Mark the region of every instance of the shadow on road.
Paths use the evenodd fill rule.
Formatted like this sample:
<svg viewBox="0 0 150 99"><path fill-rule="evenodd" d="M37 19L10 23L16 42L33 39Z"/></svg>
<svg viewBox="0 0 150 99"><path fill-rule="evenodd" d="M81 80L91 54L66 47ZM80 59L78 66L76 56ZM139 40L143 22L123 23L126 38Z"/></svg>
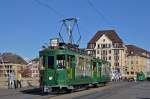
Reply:
<svg viewBox="0 0 150 99"><path fill-rule="evenodd" d="M56 93L50 93L46 94L42 93L42 89L40 88L31 88L33 89L28 89L20 91L21 92L24 94L39 95L42 95L40 96L47 95L56 95Z"/></svg>
<svg viewBox="0 0 150 99"><path fill-rule="evenodd" d="M150 98L147 98L137 97L135 98L142 99L150 99Z"/></svg>

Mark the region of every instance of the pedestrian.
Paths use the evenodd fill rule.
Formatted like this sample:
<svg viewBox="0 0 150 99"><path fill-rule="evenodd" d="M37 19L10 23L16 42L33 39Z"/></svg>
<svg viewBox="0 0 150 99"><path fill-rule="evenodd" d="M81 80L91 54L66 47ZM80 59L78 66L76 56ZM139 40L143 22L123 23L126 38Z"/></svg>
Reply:
<svg viewBox="0 0 150 99"><path fill-rule="evenodd" d="M17 82L16 77L16 73L14 73L14 87L16 90L17 86Z"/></svg>
<svg viewBox="0 0 150 99"><path fill-rule="evenodd" d="M119 81L118 80L118 77L116 73L115 78L115 82Z"/></svg>
<svg viewBox="0 0 150 99"><path fill-rule="evenodd" d="M8 75L8 88L11 89L14 87L14 73L11 71Z"/></svg>
<svg viewBox="0 0 150 99"><path fill-rule="evenodd" d="M114 81L114 76L112 76L111 79L111 81Z"/></svg>
<svg viewBox="0 0 150 99"><path fill-rule="evenodd" d="M122 79L121 73L119 73L119 81L123 80Z"/></svg>
<svg viewBox="0 0 150 99"><path fill-rule="evenodd" d="M134 75L134 80L136 83L137 80L136 75Z"/></svg>
<svg viewBox="0 0 150 99"><path fill-rule="evenodd" d="M22 77L20 72L18 72L17 75L17 88L20 87L21 88L22 87L21 82Z"/></svg>
<svg viewBox="0 0 150 99"><path fill-rule="evenodd" d="M119 80L119 75L117 73L116 78L117 83Z"/></svg>

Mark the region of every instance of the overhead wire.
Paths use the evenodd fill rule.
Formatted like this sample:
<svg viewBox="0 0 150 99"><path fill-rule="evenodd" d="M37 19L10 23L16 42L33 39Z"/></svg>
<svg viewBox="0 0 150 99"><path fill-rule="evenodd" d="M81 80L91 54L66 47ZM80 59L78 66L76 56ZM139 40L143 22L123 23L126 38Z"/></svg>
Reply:
<svg viewBox="0 0 150 99"><path fill-rule="evenodd" d="M62 13L58 12L56 9L49 5L44 3L39 0L34 0L36 3L44 7L49 9L50 10L62 19L66 18L65 17ZM60 28L60 31L58 33L58 36L63 43L64 41L63 37L62 37L60 32L61 31L64 24L62 24Z"/></svg>
<svg viewBox="0 0 150 99"><path fill-rule="evenodd" d="M64 15L56 10L56 9L49 5L44 3L39 0L34 0L35 2L42 6L46 7L47 8L57 15L63 19L65 19ZM65 23L63 23L60 30L58 34L61 40L64 42L64 40L61 35L60 32L62 30L63 24L67 29L68 31L68 29ZM79 36L79 40L77 42L79 45L81 38L81 36L78 25L77 26L78 30L77 28L80 38ZM73 30L74 30L74 26L75 24L74 22L72 29ZM70 38L73 39L73 38L74 37ZM77 24L77 23L76 22L76 24ZM74 41L73 40L73 42L74 42Z"/></svg>
<svg viewBox="0 0 150 99"><path fill-rule="evenodd" d="M57 15L62 18L64 18L64 15L63 14L59 12L51 6L42 2L39 0L34 0L35 2L42 6L46 7L47 8Z"/></svg>
<svg viewBox="0 0 150 99"><path fill-rule="evenodd" d="M103 19L106 23L112 27L114 27L110 21L108 20L107 19L103 13L101 13L103 12L99 10L90 0L86 0L89 6L91 6L92 9L102 18L103 18Z"/></svg>
<svg viewBox="0 0 150 99"><path fill-rule="evenodd" d="M102 17L105 22L112 28L117 30L118 32L121 31L117 28L118 27L114 25L107 19L109 18L105 18L107 17L102 13L102 9L98 9L93 3L93 2L90 1L92 0L86 0L86 2L87 2L90 7L91 5L91 7L98 15Z"/></svg>

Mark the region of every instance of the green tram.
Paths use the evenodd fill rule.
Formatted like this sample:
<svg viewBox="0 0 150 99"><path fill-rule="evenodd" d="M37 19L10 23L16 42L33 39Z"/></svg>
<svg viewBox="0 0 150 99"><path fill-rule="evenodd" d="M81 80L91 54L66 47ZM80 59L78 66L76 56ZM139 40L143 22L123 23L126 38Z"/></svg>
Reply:
<svg viewBox="0 0 150 99"><path fill-rule="evenodd" d="M40 63L42 66L42 68L40 72L40 84L43 90L43 92L48 92L52 91L57 92L70 92L73 90L84 88L87 88L91 86L97 86L101 84L105 84L110 81L110 63L106 61L101 60L92 56L87 55L84 51L78 48L74 48L70 46L72 45L67 44L63 45L59 44L59 46L52 47L52 46L45 48L39 52L40 59Z"/></svg>
<svg viewBox="0 0 150 99"><path fill-rule="evenodd" d="M137 80L140 81L144 81L145 79L145 75L142 71L138 73L137 74Z"/></svg>

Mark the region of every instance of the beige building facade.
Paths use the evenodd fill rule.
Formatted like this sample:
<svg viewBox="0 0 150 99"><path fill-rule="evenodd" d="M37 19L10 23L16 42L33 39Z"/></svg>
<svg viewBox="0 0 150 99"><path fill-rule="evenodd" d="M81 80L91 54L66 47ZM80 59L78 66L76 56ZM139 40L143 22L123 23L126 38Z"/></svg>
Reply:
<svg viewBox="0 0 150 99"><path fill-rule="evenodd" d="M0 78L7 78L10 72L14 72L15 74L16 76L17 74L17 73L27 66L27 65L20 64L8 63L0 63Z"/></svg>
<svg viewBox="0 0 150 99"><path fill-rule="evenodd" d="M39 68L40 68L39 65L39 59L37 58L32 60L31 60L28 65L28 66L31 71L31 77L34 78L39 78L39 74L40 76L39 71L40 73Z"/></svg>
<svg viewBox="0 0 150 99"><path fill-rule="evenodd" d="M4 53L0 55L0 78L7 78L10 72L14 72L17 76L17 73L21 71L25 68L27 67L27 63L24 59L17 55L12 53Z"/></svg>
<svg viewBox="0 0 150 99"><path fill-rule="evenodd" d="M149 70L150 72L149 68L150 70L149 65L150 53L147 51L141 48L134 45L126 45L127 49L127 66L126 71L127 77L132 77L136 75L137 73L142 71L144 73L147 78L148 75Z"/></svg>
<svg viewBox="0 0 150 99"><path fill-rule="evenodd" d="M114 74L116 71L120 73L122 75L120 76L125 76L126 71L125 73L124 69L126 66L126 48L123 42L114 30L106 30L102 31L98 31L90 41L88 44L87 48L87 52L89 55L93 55L97 57L98 58L108 61L111 63L112 74Z"/></svg>

